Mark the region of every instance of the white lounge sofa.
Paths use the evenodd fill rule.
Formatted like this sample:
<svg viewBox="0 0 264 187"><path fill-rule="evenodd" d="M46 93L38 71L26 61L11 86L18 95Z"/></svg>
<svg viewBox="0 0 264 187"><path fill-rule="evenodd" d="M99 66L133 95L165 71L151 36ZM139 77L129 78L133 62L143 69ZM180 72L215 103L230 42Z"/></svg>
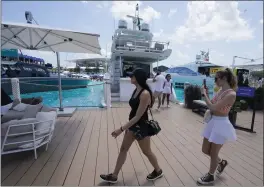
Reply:
<svg viewBox="0 0 264 187"><path fill-rule="evenodd" d="M32 150L34 151L35 159L37 159L37 149L42 146L46 144L46 150L47 150L53 134L57 117L57 110L46 106L43 106L41 102L40 104L36 105L29 105L21 107L19 112L23 114L22 119L19 115L19 119L12 118L12 120L6 122L1 124L1 153L2 155ZM18 110L19 106L16 108L12 105L12 109L7 112L7 115L17 110ZM3 117L6 115L4 113Z"/></svg>

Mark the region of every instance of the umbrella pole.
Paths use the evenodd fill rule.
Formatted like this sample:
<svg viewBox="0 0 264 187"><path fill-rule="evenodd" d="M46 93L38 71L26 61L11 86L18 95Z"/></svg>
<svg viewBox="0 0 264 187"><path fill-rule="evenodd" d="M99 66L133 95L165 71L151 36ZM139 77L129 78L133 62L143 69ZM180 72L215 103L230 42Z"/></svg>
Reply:
<svg viewBox="0 0 264 187"><path fill-rule="evenodd" d="M62 102L62 95L61 82L60 67L60 57L59 52L56 52L57 60L58 75L58 79L59 89L59 100L60 106L59 107L59 111L63 111Z"/></svg>

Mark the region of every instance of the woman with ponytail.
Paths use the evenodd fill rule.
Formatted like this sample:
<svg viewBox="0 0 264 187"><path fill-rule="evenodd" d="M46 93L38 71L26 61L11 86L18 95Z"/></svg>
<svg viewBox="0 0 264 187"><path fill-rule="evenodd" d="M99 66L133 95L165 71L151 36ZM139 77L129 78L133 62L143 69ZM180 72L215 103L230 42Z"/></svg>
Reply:
<svg viewBox="0 0 264 187"><path fill-rule="evenodd" d="M203 142L202 148L202 152L210 157L210 165L209 172L204 175L203 177L199 178L197 182L201 184L206 185L214 183L215 177L215 170L217 175L220 175L228 164L227 160L222 159L218 157L221 147L228 141L236 141L236 134L235 130L233 126L229 120L228 115L231 108L235 102L236 98L236 92L235 92L237 85L236 77L233 74L229 68L217 72L215 78L215 83L220 89L211 101L208 96L205 89L202 90L205 96L205 101L209 110L210 110L206 120L205 121L206 125L203 131L202 137L204 137Z"/></svg>
<svg viewBox="0 0 264 187"><path fill-rule="evenodd" d="M153 103L152 92L146 82L147 80L147 76L146 72L142 69L136 69L129 75L131 78L131 83L135 85L136 87L129 102L130 108L131 106L131 111L129 115L129 121L124 125L120 128L111 133L114 138L119 136L123 131L125 132L122 144L120 150L115 169L114 169L113 173L105 175L99 175L103 180L110 183L116 183L117 181L119 172L126 159L128 151L134 141L137 140L140 147L143 153L148 159L154 168L154 171L147 176L147 180L155 180L163 176L163 173L161 169L158 164L157 159L151 149L150 144L151 129L145 122L148 118L148 110Z"/></svg>

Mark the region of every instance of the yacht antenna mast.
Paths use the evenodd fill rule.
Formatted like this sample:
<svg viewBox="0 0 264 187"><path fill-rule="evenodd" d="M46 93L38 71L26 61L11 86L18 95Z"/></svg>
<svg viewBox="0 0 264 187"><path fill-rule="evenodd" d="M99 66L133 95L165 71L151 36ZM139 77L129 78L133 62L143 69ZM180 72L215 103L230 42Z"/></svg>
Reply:
<svg viewBox="0 0 264 187"><path fill-rule="evenodd" d="M144 20L143 19L139 17L139 8L138 4L136 5L135 16L133 16L127 15L127 17L132 19L133 21L133 30L136 30L137 25L139 30L140 30L140 21Z"/></svg>

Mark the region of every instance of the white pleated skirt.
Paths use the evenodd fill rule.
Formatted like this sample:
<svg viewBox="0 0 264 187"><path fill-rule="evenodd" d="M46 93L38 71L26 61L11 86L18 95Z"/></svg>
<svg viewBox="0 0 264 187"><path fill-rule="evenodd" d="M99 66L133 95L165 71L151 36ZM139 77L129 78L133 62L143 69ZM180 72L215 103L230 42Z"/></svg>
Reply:
<svg viewBox="0 0 264 187"><path fill-rule="evenodd" d="M223 144L227 142L228 141L234 141L237 139L236 132L233 126L229 120L228 117L212 116L211 120L206 124L202 134L202 136L208 139L210 143L211 142L217 144Z"/></svg>

